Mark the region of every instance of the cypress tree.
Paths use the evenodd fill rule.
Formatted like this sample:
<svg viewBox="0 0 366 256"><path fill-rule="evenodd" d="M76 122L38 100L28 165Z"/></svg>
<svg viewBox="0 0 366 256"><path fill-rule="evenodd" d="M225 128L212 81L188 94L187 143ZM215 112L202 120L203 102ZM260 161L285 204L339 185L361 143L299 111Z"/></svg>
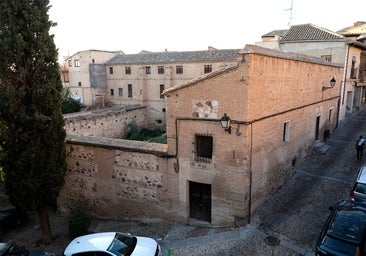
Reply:
<svg viewBox="0 0 366 256"><path fill-rule="evenodd" d="M56 199L63 184L66 167L65 150L65 139L64 120L61 111L62 95L61 97L62 86L57 59L58 54L50 30L55 24L49 20L48 11L50 7L49 0L0 0L0 140L3 153L1 165L5 174L5 189L11 203L23 212L38 211L43 242L51 242L52 238L48 212L49 206L56 206Z"/></svg>

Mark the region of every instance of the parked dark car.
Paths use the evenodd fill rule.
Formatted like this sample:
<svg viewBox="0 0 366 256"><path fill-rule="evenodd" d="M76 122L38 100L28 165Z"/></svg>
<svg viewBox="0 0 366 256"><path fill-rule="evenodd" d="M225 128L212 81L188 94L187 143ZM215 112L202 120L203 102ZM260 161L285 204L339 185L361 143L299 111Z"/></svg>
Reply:
<svg viewBox="0 0 366 256"><path fill-rule="evenodd" d="M359 204L363 204L366 208L366 166L361 166L359 170L358 169L358 174L352 188L350 195L352 200Z"/></svg>
<svg viewBox="0 0 366 256"><path fill-rule="evenodd" d="M340 200L334 207L330 207L331 212L320 234L315 250L315 254L318 256L323 255L346 256L366 255L365 241L366 235L366 209L351 200Z"/></svg>
<svg viewBox="0 0 366 256"><path fill-rule="evenodd" d="M9 243L0 243L0 256L49 256L51 255L41 250L28 250L24 247L15 244Z"/></svg>

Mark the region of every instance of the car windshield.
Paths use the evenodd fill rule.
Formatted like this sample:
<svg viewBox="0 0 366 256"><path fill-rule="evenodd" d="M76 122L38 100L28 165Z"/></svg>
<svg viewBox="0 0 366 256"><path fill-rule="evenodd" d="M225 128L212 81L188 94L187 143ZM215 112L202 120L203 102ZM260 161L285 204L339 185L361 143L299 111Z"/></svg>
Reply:
<svg viewBox="0 0 366 256"><path fill-rule="evenodd" d="M366 216L365 212L355 210L351 211L344 209L340 209L335 216L332 224L327 231L327 235L331 237L351 243L357 244L361 243L363 236L364 232L366 229Z"/></svg>
<svg viewBox="0 0 366 256"><path fill-rule="evenodd" d="M107 250L112 253L118 256L126 256L131 255L136 245L137 239L127 234L120 233L116 233L116 235L111 244Z"/></svg>

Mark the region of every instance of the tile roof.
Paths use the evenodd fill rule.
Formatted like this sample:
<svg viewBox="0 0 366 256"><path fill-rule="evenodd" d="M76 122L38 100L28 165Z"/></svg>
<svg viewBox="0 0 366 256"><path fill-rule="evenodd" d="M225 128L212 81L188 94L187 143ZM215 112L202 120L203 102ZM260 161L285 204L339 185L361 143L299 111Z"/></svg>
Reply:
<svg viewBox="0 0 366 256"><path fill-rule="evenodd" d="M259 45L252 45L248 44L239 52L243 54L248 54L253 53L255 54L267 56L279 58L295 60L299 61L306 62L323 65L338 67L343 67L343 64L329 62L321 58L316 57L304 54L297 53L291 52L286 52L267 48L258 46Z"/></svg>
<svg viewBox="0 0 366 256"><path fill-rule="evenodd" d="M285 34L288 30L289 29L285 29L281 30L274 30L263 35L261 36L264 37L272 37L279 36L281 37L285 35Z"/></svg>
<svg viewBox="0 0 366 256"><path fill-rule="evenodd" d="M366 22L356 22L353 26L347 27L336 32L339 34L341 34L345 36L357 36L366 33Z"/></svg>
<svg viewBox="0 0 366 256"><path fill-rule="evenodd" d="M237 55L241 49L229 49L227 50L215 50L195 51L173 52L158 52L135 54L118 55L114 57L110 60L105 63L109 64L131 64L164 63L189 62L222 61L233 61L237 60Z"/></svg>
<svg viewBox="0 0 366 256"><path fill-rule="evenodd" d="M183 82L183 83L175 85L175 86L165 89L163 92L164 95L171 92L184 88L191 86L201 81L217 76L221 74L237 68L238 67L238 63L233 63L219 68L211 72L195 78L191 80Z"/></svg>
<svg viewBox="0 0 366 256"><path fill-rule="evenodd" d="M297 25L291 26L287 33L281 38L280 43L282 42L297 41L345 41L345 37L341 35L326 29L319 27L316 26L312 24L303 24L301 25Z"/></svg>

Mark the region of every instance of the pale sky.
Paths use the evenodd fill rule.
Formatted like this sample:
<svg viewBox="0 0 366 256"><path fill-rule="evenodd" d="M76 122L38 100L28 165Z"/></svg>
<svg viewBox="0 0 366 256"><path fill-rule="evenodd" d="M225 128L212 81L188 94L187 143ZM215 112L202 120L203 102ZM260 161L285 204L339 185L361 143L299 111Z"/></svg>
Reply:
<svg viewBox="0 0 366 256"><path fill-rule="evenodd" d="M261 36L271 31L281 29L288 29L290 25L304 24L311 23L335 32L349 26L358 21L366 21L366 0L345 1L327 0L223 0L186 0L182 1L172 0L50 0L51 8L49 14L51 20L59 25L51 29L60 57L74 54L79 51L94 49L111 51L120 50L127 54L137 53L142 50L153 51L187 51L206 50L210 46L220 49L241 49L246 45L261 41ZM290 9L292 4L292 14Z"/></svg>

